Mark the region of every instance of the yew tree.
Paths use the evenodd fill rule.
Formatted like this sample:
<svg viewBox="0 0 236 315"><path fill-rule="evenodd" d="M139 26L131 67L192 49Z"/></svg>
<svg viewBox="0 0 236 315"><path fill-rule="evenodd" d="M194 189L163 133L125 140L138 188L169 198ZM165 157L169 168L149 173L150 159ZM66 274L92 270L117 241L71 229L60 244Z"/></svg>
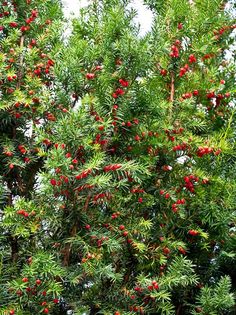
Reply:
<svg viewBox="0 0 236 315"><path fill-rule="evenodd" d="M106 315L151 314L197 314L214 315L235 314L235 239L235 174L236 168L235 141L235 61L232 46L235 40L235 20L227 2L220 0L147 0L143 2L153 13L153 23L151 31L141 38L136 20L136 12L130 0L109 0L93 1L72 21L71 34L63 38L63 19L59 2L51 0L2 2L0 17L1 33L0 74L1 100L0 106L1 202L1 263L0 314L102 314Z"/></svg>
<svg viewBox="0 0 236 315"><path fill-rule="evenodd" d="M57 112L62 112L55 101L54 88L54 76L53 71L56 55L59 49L61 38L59 32L62 22L62 12L59 3L53 0L18 0L14 1L0 1L0 160L0 186L1 196L0 207L1 211L0 218L0 262L0 314L38 314L42 311L47 314L50 304L58 304L56 299L62 289L56 278L61 272L60 266L56 264L50 252L44 251L44 231L43 224L44 211L43 206L35 201L34 192L38 184L38 174L44 164L44 159L40 152L35 131L35 126L41 125L45 130L49 130L56 119ZM31 259L34 253L34 260ZM48 292L46 297L43 295Z"/></svg>

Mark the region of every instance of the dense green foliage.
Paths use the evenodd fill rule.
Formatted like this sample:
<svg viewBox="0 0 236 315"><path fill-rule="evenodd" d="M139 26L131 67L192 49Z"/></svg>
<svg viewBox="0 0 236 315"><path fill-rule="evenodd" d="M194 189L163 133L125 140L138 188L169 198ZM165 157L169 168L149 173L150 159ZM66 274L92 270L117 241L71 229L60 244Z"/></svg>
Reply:
<svg viewBox="0 0 236 315"><path fill-rule="evenodd" d="M235 266L235 193L236 188L235 123L235 61L225 59L226 52L235 39L234 22L230 14L224 10L224 0L192 0L144 1L154 14L153 29L143 37L139 37L139 28L134 24L135 11L129 7L129 0L110 0L96 1L81 11L80 17L73 20L71 36L62 44L63 21L60 4L52 0L17 0L13 6L9 1L1 1L0 16L0 73L0 127L1 233L0 314L22 315L46 313L57 315L71 311L75 314L203 314L207 315L234 314L236 273Z"/></svg>

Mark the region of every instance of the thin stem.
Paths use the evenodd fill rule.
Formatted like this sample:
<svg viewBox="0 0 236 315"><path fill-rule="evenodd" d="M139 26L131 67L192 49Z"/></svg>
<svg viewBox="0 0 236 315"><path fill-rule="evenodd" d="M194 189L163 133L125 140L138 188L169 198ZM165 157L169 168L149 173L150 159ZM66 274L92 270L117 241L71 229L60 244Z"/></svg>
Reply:
<svg viewBox="0 0 236 315"><path fill-rule="evenodd" d="M174 73L172 70L171 75L171 89L170 98L170 102L172 103L174 102L175 90L175 80Z"/></svg>

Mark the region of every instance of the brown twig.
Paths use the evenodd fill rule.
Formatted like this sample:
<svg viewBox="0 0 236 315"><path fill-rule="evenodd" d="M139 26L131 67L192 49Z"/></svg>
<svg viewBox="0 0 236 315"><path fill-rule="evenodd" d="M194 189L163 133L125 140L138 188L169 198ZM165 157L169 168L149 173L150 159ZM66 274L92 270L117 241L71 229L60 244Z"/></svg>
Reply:
<svg viewBox="0 0 236 315"><path fill-rule="evenodd" d="M174 73L172 70L171 75L171 83L170 90L171 88L170 95L170 101L172 104L174 100L175 90L175 82Z"/></svg>
<svg viewBox="0 0 236 315"><path fill-rule="evenodd" d="M182 305L179 305L177 309L176 314L177 315L181 314Z"/></svg>

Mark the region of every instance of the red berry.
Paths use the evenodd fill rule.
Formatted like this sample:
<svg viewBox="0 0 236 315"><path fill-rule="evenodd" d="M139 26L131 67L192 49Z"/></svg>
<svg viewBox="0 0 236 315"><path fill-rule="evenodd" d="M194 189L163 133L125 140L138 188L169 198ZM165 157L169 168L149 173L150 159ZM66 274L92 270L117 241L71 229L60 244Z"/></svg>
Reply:
<svg viewBox="0 0 236 315"><path fill-rule="evenodd" d="M164 249L163 247L163 253L166 255L170 254L170 252L171 252L169 248L165 247Z"/></svg>
<svg viewBox="0 0 236 315"><path fill-rule="evenodd" d="M28 282L28 278L24 277L23 279L22 277L22 282L27 283Z"/></svg>
<svg viewBox="0 0 236 315"><path fill-rule="evenodd" d="M121 79L119 79L119 83L124 87L128 87L129 83L128 81Z"/></svg>
<svg viewBox="0 0 236 315"><path fill-rule="evenodd" d="M124 95L125 91L123 89L119 88L117 89L116 89L115 93L118 95Z"/></svg>
<svg viewBox="0 0 236 315"><path fill-rule="evenodd" d="M49 312L48 308L46 308L42 311L46 314L50 313Z"/></svg>
<svg viewBox="0 0 236 315"><path fill-rule="evenodd" d="M167 74L167 70L166 69L162 69L161 68L160 73L162 76L166 76Z"/></svg>
<svg viewBox="0 0 236 315"><path fill-rule="evenodd" d="M121 231L125 229L125 226L124 225L120 225L119 227L119 231L120 229Z"/></svg>
<svg viewBox="0 0 236 315"><path fill-rule="evenodd" d="M168 193L166 193L165 196L166 199L170 198L170 194Z"/></svg>
<svg viewBox="0 0 236 315"><path fill-rule="evenodd" d="M37 279L36 282L37 285L40 285L41 284L41 280L39 279Z"/></svg>
<svg viewBox="0 0 236 315"><path fill-rule="evenodd" d="M90 80L94 79L95 78L95 74L93 73L87 73L86 76L87 79Z"/></svg>
<svg viewBox="0 0 236 315"><path fill-rule="evenodd" d="M189 61L190 63L194 63L198 60L196 58L192 53L189 57Z"/></svg>
<svg viewBox="0 0 236 315"><path fill-rule="evenodd" d="M102 66L101 65L97 65L95 68L95 70L99 71L102 70Z"/></svg>
<svg viewBox="0 0 236 315"><path fill-rule="evenodd" d="M178 249L181 254L185 255L186 254L186 250L185 250L181 247L178 248Z"/></svg>
<svg viewBox="0 0 236 315"><path fill-rule="evenodd" d="M51 179L50 181L51 185L56 186L57 185L57 181L55 179Z"/></svg>
<svg viewBox="0 0 236 315"><path fill-rule="evenodd" d="M10 310L9 314L12 315L16 314L15 313L15 311L14 310Z"/></svg>
<svg viewBox="0 0 236 315"><path fill-rule="evenodd" d="M196 230L189 230L188 233L189 235L194 236L198 235L200 233Z"/></svg>

